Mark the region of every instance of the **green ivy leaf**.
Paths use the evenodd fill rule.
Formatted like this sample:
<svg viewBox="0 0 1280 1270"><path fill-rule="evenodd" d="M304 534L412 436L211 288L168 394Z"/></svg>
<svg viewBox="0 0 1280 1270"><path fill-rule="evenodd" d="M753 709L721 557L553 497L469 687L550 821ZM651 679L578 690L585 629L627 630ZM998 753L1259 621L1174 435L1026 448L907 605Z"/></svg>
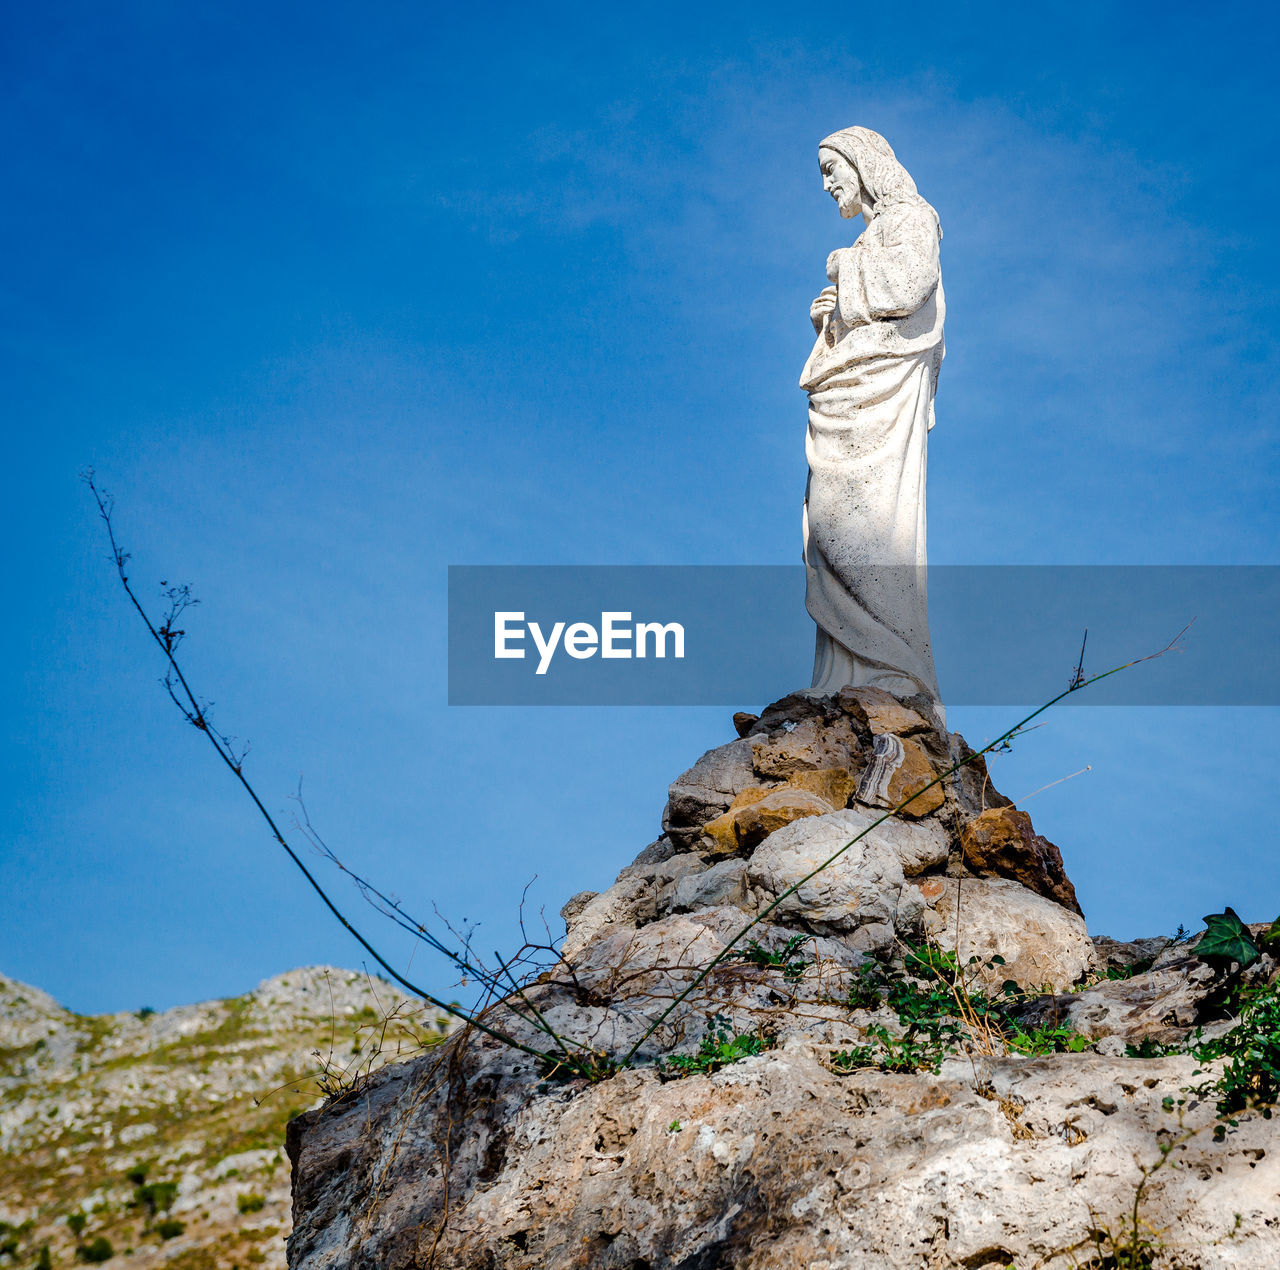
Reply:
<svg viewBox="0 0 1280 1270"><path fill-rule="evenodd" d="M1265 947L1276 943L1280 943L1280 917L1279 916L1261 936L1260 942Z"/></svg>
<svg viewBox="0 0 1280 1270"><path fill-rule="evenodd" d="M1258 960L1260 950L1242 921L1230 906L1222 913L1207 915L1203 918L1207 929L1194 950L1197 956L1207 961L1236 962L1243 968Z"/></svg>

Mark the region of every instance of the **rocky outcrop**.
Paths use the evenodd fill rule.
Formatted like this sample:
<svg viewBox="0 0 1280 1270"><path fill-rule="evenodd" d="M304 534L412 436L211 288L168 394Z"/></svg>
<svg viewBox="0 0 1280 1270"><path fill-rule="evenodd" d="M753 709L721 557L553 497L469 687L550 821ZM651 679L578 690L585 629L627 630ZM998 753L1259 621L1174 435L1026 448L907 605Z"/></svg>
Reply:
<svg viewBox="0 0 1280 1270"><path fill-rule="evenodd" d="M1185 1270L1280 1265L1280 1147L1270 1123L1247 1114L1221 1143L1212 1137L1213 1105L1184 1095L1198 1065L1186 1055L1140 1059L1126 1046L1179 1038L1222 1017L1222 974L1183 945L1091 941L1058 852L993 787L980 759L944 775L972 750L940 727L928 701L851 688L831 698L797 694L733 722L739 737L708 753L671 785L661 834L606 891L569 900L561 959L484 1017L544 1060L471 1031L413 1062L377 1071L358 1089L290 1125L295 1225L289 1263L298 1270L598 1270L925 1270L1087 1266L1099 1232L1125 1221L1139 1183L1175 1136L1180 1167L1154 1169L1144 1187L1143 1216ZM943 1038L930 1060L898 1060L922 1035L892 1001L923 965L936 966L933 1035ZM1012 1030L1070 1030L1073 1051L1029 1057L1012 1049ZM1009 980L1022 989L1001 1030L974 1004L1000 995ZM698 1070L678 1080L673 1053Z"/></svg>

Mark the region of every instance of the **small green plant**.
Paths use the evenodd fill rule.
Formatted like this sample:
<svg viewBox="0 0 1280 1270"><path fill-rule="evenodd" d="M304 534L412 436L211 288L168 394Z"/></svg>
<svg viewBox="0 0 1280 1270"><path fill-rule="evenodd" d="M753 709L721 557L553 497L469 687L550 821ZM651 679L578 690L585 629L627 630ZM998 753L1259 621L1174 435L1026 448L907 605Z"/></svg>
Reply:
<svg viewBox="0 0 1280 1270"><path fill-rule="evenodd" d="M136 1186L141 1186L145 1183L147 1174L147 1167L143 1165L137 1165L126 1172L125 1176L127 1180Z"/></svg>
<svg viewBox="0 0 1280 1270"><path fill-rule="evenodd" d="M1259 1109L1264 1118L1271 1118L1273 1104L1280 1100L1280 981L1242 994L1242 1005L1238 1023L1222 1037L1193 1046L1191 1051L1198 1061L1227 1060L1222 1073L1217 1080L1193 1090L1198 1093L1216 1092L1218 1115L1227 1119L1215 1129L1215 1136L1221 1140L1228 1126L1235 1127L1237 1114L1251 1108Z"/></svg>
<svg viewBox="0 0 1280 1270"><path fill-rule="evenodd" d="M77 1212L69 1215L66 1220L67 1225L73 1235L78 1238L84 1230L87 1223L87 1216L82 1212Z"/></svg>
<svg viewBox="0 0 1280 1270"><path fill-rule="evenodd" d="M169 1240L182 1234L186 1229L184 1221L170 1218L161 1221L156 1224L154 1229L162 1240Z"/></svg>
<svg viewBox="0 0 1280 1270"><path fill-rule="evenodd" d="M41 1248L35 1264L34 1270L52 1270L52 1260L49 1246L46 1242Z"/></svg>
<svg viewBox="0 0 1280 1270"><path fill-rule="evenodd" d="M668 1126L668 1133L679 1133L682 1127L680 1121L677 1119L671 1122Z"/></svg>
<svg viewBox="0 0 1280 1270"><path fill-rule="evenodd" d="M907 945L901 974L894 975L875 963L865 963L854 975L847 1002L852 1009L873 1009L884 1003L896 1013L901 1033L895 1033L883 1024L875 1022L865 1030L869 1043L831 1054L832 1069L843 1075L859 1068L874 1067L893 1072L936 1071L945 1057L955 1052L969 1033L965 1015L976 1011L985 1015L987 1004L984 996L967 992L956 954L927 945Z"/></svg>
<svg viewBox="0 0 1280 1270"><path fill-rule="evenodd" d="M155 1015L156 1011L151 1006L145 1006L136 1011L136 1017L141 1021L145 1021Z"/></svg>
<svg viewBox="0 0 1280 1270"><path fill-rule="evenodd" d="M658 1061L659 1074L665 1079L673 1079L696 1074L710 1074L731 1063L743 1058L759 1054L772 1047L773 1040L763 1032L743 1033L734 1031L731 1020L724 1015L716 1014L710 1020L711 1026L700 1042L698 1050L693 1055L672 1055Z"/></svg>
<svg viewBox="0 0 1280 1270"><path fill-rule="evenodd" d="M1169 1054L1182 1052L1179 1046L1160 1043L1149 1037L1144 1037L1136 1044L1126 1044L1126 1056L1134 1058L1151 1058L1162 1057Z"/></svg>
<svg viewBox="0 0 1280 1270"><path fill-rule="evenodd" d="M95 1264L103 1263L109 1260L115 1255L113 1246L105 1236L98 1236L90 1243L86 1245L80 1245L76 1250L77 1257L82 1261Z"/></svg>
<svg viewBox="0 0 1280 1270"><path fill-rule="evenodd" d="M963 1049L983 1053L1015 1052L1033 1055L1082 1051L1092 1042L1065 1025L1043 1024L1029 1030L1016 1021L1014 1008L1028 998L1015 981L1007 979L993 995L975 985L979 974L989 981L1005 960L997 955L984 961L973 955L963 967L955 953L932 945L907 945L899 974L874 962L865 963L854 973L846 1003L853 1010L875 1009L886 1004L897 1015L900 1032L875 1022L866 1029L867 1043L831 1054L832 1069L841 1074L869 1066L897 1072L937 1071L944 1058Z"/></svg>
<svg viewBox="0 0 1280 1270"><path fill-rule="evenodd" d="M237 1209L242 1215L261 1211L265 1204L265 1198L259 1193L244 1193L237 1196Z"/></svg>
<svg viewBox="0 0 1280 1270"><path fill-rule="evenodd" d="M1006 1045L1009 1050L1033 1056L1041 1056L1059 1052L1080 1053L1092 1043L1088 1037L1083 1036L1067 1025L1052 1025L1045 1023L1029 1031L1014 1028L1006 1033Z"/></svg>
<svg viewBox="0 0 1280 1270"><path fill-rule="evenodd" d="M755 940L749 941L747 947L738 951L736 958L764 968L781 968L785 982L793 984L798 982L812 962L796 956L797 951L811 937L801 934L789 938L780 950L772 951L765 949Z"/></svg>
<svg viewBox="0 0 1280 1270"><path fill-rule="evenodd" d="M850 987L845 1004L851 1010L877 1010L883 1003L888 981L884 968L878 962L869 959L860 965L852 974Z"/></svg>

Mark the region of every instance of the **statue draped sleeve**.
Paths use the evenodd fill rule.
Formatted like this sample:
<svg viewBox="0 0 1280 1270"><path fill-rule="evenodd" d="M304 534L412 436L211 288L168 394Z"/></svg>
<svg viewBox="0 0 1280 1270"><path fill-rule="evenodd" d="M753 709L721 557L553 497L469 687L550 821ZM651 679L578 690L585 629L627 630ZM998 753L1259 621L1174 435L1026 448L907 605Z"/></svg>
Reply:
<svg viewBox="0 0 1280 1270"><path fill-rule="evenodd" d="M875 237L860 250L856 247L843 253L837 282L841 320L850 328L876 321L905 317L917 311L927 300L940 281L939 236L936 218L921 206L896 205L874 219Z"/></svg>
<svg viewBox="0 0 1280 1270"><path fill-rule="evenodd" d="M922 201L894 204L875 216L853 247L839 256L837 308L817 339L800 381L810 398L807 452L810 473L805 502L804 551L807 576L806 605L818 628L813 691L831 693L848 684L878 686L902 696L923 692L939 700L929 635L926 582L925 466L937 376L943 353L944 296L940 277L938 220L932 209Z"/></svg>

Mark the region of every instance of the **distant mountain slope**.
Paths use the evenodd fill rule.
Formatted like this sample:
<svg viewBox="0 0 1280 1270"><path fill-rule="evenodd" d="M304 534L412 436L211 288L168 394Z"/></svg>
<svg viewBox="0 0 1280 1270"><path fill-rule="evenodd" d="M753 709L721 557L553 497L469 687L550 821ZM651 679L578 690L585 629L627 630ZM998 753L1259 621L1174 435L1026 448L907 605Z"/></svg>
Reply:
<svg viewBox="0 0 1280 1270"><path fill-rule="evenodd" d="M318 1077L327 1085L438 1042L447 1025L419 1003L408 1003L388 982L345 970L311 966L269 979L248 995L151 1013L81 1016L64 1009L48 994L0 975L0 1266L69 1266L96 1259L144 1270L229 1270L233 1267L285 1267L284 1240L289 1230L289 1169L282 1150L287 1120L322 1099Z"/></svg>

